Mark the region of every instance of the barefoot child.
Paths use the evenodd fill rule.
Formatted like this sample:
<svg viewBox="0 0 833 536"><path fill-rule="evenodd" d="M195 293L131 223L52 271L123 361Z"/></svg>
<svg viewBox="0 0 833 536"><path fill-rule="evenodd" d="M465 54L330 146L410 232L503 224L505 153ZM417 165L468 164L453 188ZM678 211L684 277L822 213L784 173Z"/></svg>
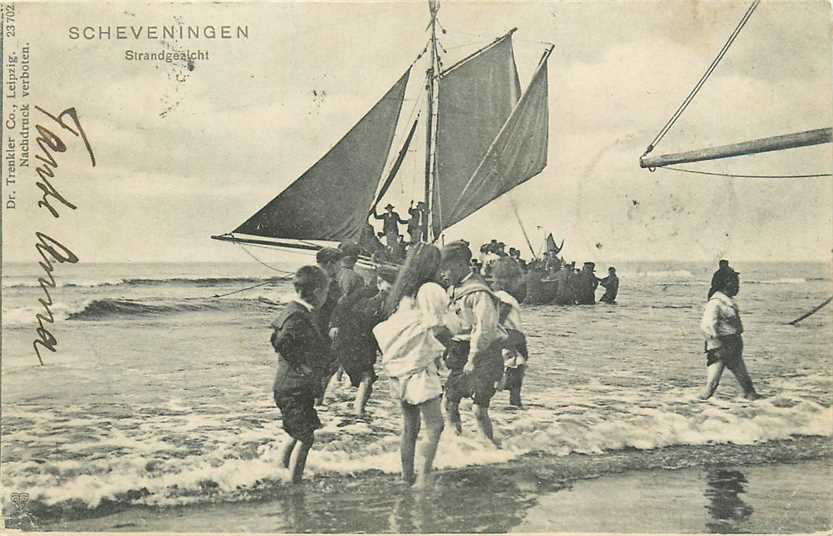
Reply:
<svg viewBox="0 0 833 536"><path fill-rule="evenodd" d="M412 247L388 297L385 309L390 317L375 327L373 331L382 352L382 364L385 374L394 379L397 386L403 417L403 429L401 434L400 449L403 479L421 488L429 485L432 466L440 436L444 426L441 408L442 384L438 364L451 337L450 325L454 318L449 313L449 299L442 287L435 282L440 264L440 251L432 245L418 242ZM427 434L422 446L422 465L418 475L414 470L415 445L420 429L420 416Z"/></svg>
<svg viewBox="0 0 833 536"><path fill-rule="evenodd" d="M699 397L705 401L713 395L719 384L724 369L729 368L735 376L743 391L745 398L752 400L759 398L745 364L743 357L743 327L735 297L740 290L739 274L726 265L727 269L715 273L701 324L701 328L704 333L707 370L707 381L705 389Z"/></svg>
<svg viewBox="0 0 833 536"><path fill-rule="evenodd" d="M501 258L495 265L493 272L494 280L492 287L495 295L499 300L499 324L506 330L508 337L503 341L502 354L504 361L504 373L500 385L503 390L510 390L510 405L522 408L521 390L528 359L527 343L521 329L520 305L514 294L522 278L523 274L517 262L509 258Z"/></svg>
<svg viewBox="0 0 833 536"><path fill-rule="evenodd" d="M348 375L352 386L357 388L354 404L354 414L358 417L364 417L366 405L373 389L373 385L377 378L374 368L377 358L378 345L371 330L384 319L384 308L390 288L396 277L396 270L380 266L377 270L376 281L343 297L337 306L331 324L336 328L336 335L333 340L333 347L342 371Z"/></svg>
<svg viewBox="0 0 833 536"><path fill-rule="evenodd" d="M290 438L282 453L282 465L290 470L293 484L301 481L308 453L314 441L314 431L322 426L314 406L316 397L323 395L323 381L332 362L329 341L319 328L316 313L326 301L329 281L327 274L317 266L302 266L294 275L294 286L297 295L272 323L273 333L270 341L278 355L277 370L273 386L274 400L282 415L283 427Z"/></svg>

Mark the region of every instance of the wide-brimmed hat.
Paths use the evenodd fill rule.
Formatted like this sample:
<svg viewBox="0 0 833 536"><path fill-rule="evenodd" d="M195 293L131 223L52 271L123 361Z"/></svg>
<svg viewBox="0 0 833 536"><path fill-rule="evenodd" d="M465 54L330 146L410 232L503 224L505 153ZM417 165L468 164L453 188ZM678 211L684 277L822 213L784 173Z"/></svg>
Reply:
<svg viewBox="0 0 833 536"><path fill-rule="evenodd" d="M358 258L361 253L361 249L356 243L352 242L343 242L339 245L339 249L342 252L344 257L350 257L354 259Z"/></svg>
<svg viewBox="0 0 833 536"><path fill-rule="evenodd" d="M316 254L316 260L318 263L325 264L331 262L339 261L345 254L340 250L332 247L326 247L319 250Z"/></svg>
<svg viewBox="0 0 833 536"><path fill-rule="evenodd" d="M472 257L472 253L467 243L461 240L458 240L445 245L441 250L442 261L446 261L454 259L460 259L467 263L469 263Z"/></svg>
<svg viewBox="0 0 833 536"><path fill-rule="evenodd" d="M389 203L383 208L388 209L392 209L395 207L390 203Z"/></svg>

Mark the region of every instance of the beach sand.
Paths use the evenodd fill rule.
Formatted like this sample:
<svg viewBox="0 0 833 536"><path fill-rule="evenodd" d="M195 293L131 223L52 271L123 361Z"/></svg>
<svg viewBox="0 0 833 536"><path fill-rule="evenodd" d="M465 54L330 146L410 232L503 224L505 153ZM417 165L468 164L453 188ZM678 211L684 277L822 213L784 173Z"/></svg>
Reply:
<svg viewBox="0 0 833 536"><path fill-rule="evenodd" d="M42 530L92 531L273 532L553 532L800 533L830 531L833 526L831 498L833 458L788 464L751 465L719 465L673 470L642 470L578 480L545 480L546 474L528 466L524 471L478 468L441 472L433 491L413 491L386 474L337 482L327 478L309 481L294 489L283 489L278 496L255 502L206 504L171 507L135 507L97 517L38 526ZM482 492L483 485L495 490L492 508L484 511L467 502L466 489Z"/></svg>

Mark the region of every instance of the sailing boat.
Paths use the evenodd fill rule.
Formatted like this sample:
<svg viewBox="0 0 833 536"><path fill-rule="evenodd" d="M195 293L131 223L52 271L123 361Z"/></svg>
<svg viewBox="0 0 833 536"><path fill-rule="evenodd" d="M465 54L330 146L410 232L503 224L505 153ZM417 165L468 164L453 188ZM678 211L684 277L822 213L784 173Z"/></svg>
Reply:
<svg viewBox="0 0 833 536"><path fill-rule="evenodd" d="M425 49L372 108L327 153L295 181L231 232L210 238L244 244L315 251L330 243L350 241L366 246L368 238L376 239L368 218L395 182L420 121L424 122L426 140L423 199L428 225L426 241L437 241L447 229L538 174L547 164L548 132L548 59L555 45L548 44L525 91L521 92L512 43L513 29L447 68L443 64L436 31L439 0L429 0L430 38ZM406 93L415 65L424 55L428 61L424 83L427 97L417 117L383 180L383 174L391 154ZM365 247L360 263L370 263L370 248Z"/></svg>

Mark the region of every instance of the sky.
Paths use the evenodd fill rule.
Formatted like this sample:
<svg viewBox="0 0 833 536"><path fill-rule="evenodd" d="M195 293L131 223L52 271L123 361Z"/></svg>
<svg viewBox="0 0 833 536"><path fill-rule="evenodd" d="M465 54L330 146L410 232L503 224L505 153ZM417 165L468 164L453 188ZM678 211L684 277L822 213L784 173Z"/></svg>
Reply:
<svg viewBox="0 0 833 536"><path fill-rule="evenodd" d="M92 169L76 139L61 156L55 183L79 207L55 220L38 206L34 169L18 169L17 208L3 212L3 260L35 261L34 232L49 232L88 262L245 261L248 255L233 245L210 240L208 236L233 230L319 159L397 80L426 43L426 2L119 4L69 3L18 4L17 41L6 39L5 50L30 42L32 103L55 112L75 105L93 147L98 164ZM447 231L445 239L465 238L476 245L494 238L528 251L512 207L516 207L536 249L547 231L564 240L568 260L607 262L637 260L830 261L833 242L833 179L742 180L639 169L638 157L703 73L746 9L747 2L468 2L445 0L439 14L446 66L515 26L514 46L521 82L524 87L547 41L557 45L549 63L549 164L541 174ZM763 2L705 86L653 154L674 152L780 134L833 126L833 64L830 5L825 2ZM196 62L191 72L181 64L124 60L125 50L164 51L159 40L70 40L69 26L176 24L249 25L249 39L180 42L177 47L209 50L210 59ZM740 174L833 173L833 146L827 145L690 165L691 169ZM422 154L413 150L389 196L401 211L422 178ZM404 118L416 104L411 89L401 111Z"/></svg>

